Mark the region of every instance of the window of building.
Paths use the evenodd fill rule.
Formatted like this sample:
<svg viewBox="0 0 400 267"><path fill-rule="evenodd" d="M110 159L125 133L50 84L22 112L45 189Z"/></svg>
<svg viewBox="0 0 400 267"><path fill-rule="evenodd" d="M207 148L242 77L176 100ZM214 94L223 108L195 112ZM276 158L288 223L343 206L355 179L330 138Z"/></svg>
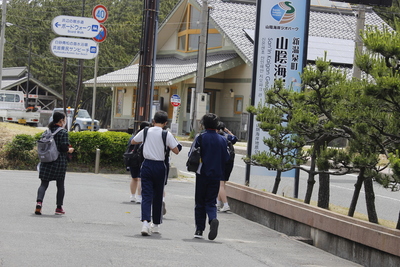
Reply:
<svg viewBox="0 0 400 267"><path fill-rule="evenodd" d="M200 21L201 17L201 12L192 5L188 4L187 9L184 16L179 29L178 36L178 50L185 52L193 52L198 50L198 44L199 38L201 31L200 27L201 27ZM212 22L209 22L208 39L208 49L213 49L222 47L222 37Z"/></svg>
<svg viewBox="0 0 400 267"><path fill-rule="evenodd" d="M234 113L237 114L241 114L243 111L243 96L235 96L234 101Z"/></svg>
<svg viewBox="0 0 400 267"><path fill-rule="evenodd" d="M116 105L116 116L120 117L121 115L122 117L123 110L123 106L124 94L126 91L126 89L124 88L117 88Z"/></svg>

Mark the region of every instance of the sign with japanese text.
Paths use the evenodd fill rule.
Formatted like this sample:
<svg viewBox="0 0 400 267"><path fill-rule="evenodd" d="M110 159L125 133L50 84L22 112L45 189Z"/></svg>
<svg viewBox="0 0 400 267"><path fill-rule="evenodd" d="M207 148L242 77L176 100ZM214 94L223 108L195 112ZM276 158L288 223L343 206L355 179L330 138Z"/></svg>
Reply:
<svg viewBox="0 0 400 267"><path fill-rule="evenodd" d="M274 85L274 81L280 79L284 82L285 86L296 91L301 90L301 82L300 75L305 64L306 59L309 11L310 0L274 1L267 1L257 0L257 14L255 46L253 68L252 95L252 105L256 106L260 105L264 105L265 90L270 88ZM258 122L254 118L252 123L251 136L251 154L268 150L268 148L263 141L264 137L268 137L267 133L262 131L258 126ZM261 168L265 176L265 168Z"/></svg>
<svg viewBox="0 0 400 267"><path fill-rule="evenodd" d="M100 24L96 19L92 18L82 17L67 16L61 15L63 16L58 16L53 19L52 24L52 28L55 33L59 35L66 36L72 36L77 37L90 38L94 37L98 35L100 30Z"/></svg>
<svg viewBox="0 0 400 267"><path fill-rule="evenodd" d="M98 54L98 43L90 39L66 38L68 37L57 37L51 41L50 49L54 56L60 57L80 59L91 59L95 58Z"/></svg>

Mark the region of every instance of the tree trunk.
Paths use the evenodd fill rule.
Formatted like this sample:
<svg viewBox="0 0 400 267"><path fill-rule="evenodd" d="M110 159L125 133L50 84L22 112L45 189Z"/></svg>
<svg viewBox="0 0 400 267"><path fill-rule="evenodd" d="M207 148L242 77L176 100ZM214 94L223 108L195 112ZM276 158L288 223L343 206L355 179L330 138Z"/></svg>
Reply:
<svg viewBox="0 0 400 267"><path fill-rule="evenodd" d="M330 191L330 175L326 173L323 173L319 174L319 180L320 186L319 184L318 201L318 207L326 209L329 209Z"/></svg>
<svg viewBox="0 0 400 267"><path fill-rule="evenodd" d="M365 195L367 210L369 222L378 224L378 219L375 206L375 196L373 188L373 183L372 178L368 178L364 180Z"/></svg>
<svg viewBox="0 0 400 267"><path fill-rule="evenodd" d="M349 210L348 215L349 216L353 217L358 200L360 192L364 178L365 168L361 168L360 171L360 172L357 178L357 181L354 186L355 186L355 188Z"/></svg>
<svg viewBox="0 0 400 267"><path fill-rule="evenodd" d="M399 212L398 221L396 227L396 229L400 230L400 210Z"/></svg>
<svg viewBox="0 0 400 267"><path fill-rule="evenodd" d="M276 194L278 190L279 184L280 184L282 171L281 170L277 170L275 181L274 186L272 192L274 194Z"/></svg>
<svg viewBox="0 0 400 267"><path fill-rule="evenodd" d="M309 204L311 199L313 189L315 182L315 174L316 160L316 156L314 151L313 154L311 157L311 161L310 170L308 174L307 187L304 203Z"/></svg>

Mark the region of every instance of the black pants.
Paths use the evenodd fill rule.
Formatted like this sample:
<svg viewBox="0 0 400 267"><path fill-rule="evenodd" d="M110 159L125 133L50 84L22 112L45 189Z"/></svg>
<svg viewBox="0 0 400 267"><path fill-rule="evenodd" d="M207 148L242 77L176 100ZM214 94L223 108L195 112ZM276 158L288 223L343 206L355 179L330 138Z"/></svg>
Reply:
<svg viewBox="0 0 400 267"><path fill-rule="evenodd" d="M56 194L57 201L56 205L58 206L62 206L65 193L64 180L56 180L57 192L57 196ZM43 201L45 194L46 191L49 185L49 181L43 180L41 180L41 184L38 190L37 198L37 202L43 202Z"/></svg>

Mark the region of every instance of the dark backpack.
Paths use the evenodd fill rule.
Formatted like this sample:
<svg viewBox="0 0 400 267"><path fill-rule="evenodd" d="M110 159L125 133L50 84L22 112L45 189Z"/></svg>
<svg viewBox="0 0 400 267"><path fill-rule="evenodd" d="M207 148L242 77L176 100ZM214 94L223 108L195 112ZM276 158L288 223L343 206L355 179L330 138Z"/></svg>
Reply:
<svg viewBox="0 0 400 267"><path fill-rule="evenodd" d="M233 144L228 140L227 141L228 146L227 144L229 155L230 155L229 159L227 163L231 163L234 162L235 156L235 152Z"/></svg>
<svg viewBox="0 0 400 267"><path fill-rule="evenodd" d="M201 145L202 135L200 134L197 138L198 141L200 146L196 148L193 148L193 149L190 154L186 163L187 169L188 171L192 172L196 172L200 164L201 160Z"/></svg>
<svg viewBox="0 0 400 267"><path fill-rule="evenodd" d="M143 129L143 141L141 144L137 144L133 145L134 144L129 143L125 153L123 155L125 166L131 168L140 168L141 165L144 159L143 154L143 145L145 141L147 135L148 127L147 127Z"/></svg>
<svg viewBox="0 0 400 267"><path fill-rule="evenodd" d="M49 128L43 133L41 138L37 142L37 149L40 162L52 162L58 159L59 153L54 137L59 131L63 129L64 128L60 127L52 133Z"/></svg>

